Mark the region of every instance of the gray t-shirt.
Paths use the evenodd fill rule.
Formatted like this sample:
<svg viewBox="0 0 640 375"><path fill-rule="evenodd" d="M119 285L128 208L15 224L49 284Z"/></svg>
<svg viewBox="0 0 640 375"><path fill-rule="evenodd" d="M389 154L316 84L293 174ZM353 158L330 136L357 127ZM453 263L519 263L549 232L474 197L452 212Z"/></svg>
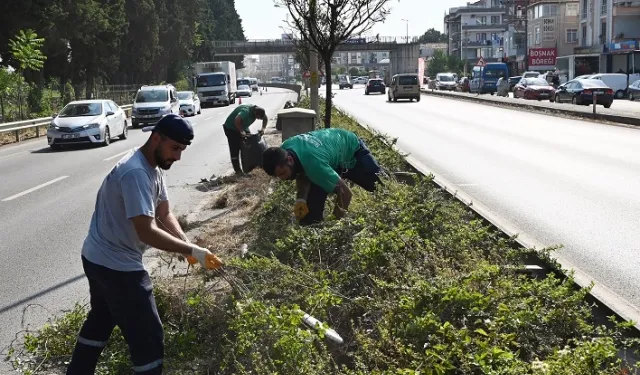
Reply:
<svg viewBox="0 0 640 375"><path fill-rule="evenodd" d="M150 165L140 150L134 150L119 161L104 180L98 192L95 207L89 230L82 249L82 255L91 262L118 271L135 271L144 270L142 259L144 251L150 247L140 241L131 218L142 215L151 217L155 217L156 208L162 202L168 200L163 171Z"/></svg>

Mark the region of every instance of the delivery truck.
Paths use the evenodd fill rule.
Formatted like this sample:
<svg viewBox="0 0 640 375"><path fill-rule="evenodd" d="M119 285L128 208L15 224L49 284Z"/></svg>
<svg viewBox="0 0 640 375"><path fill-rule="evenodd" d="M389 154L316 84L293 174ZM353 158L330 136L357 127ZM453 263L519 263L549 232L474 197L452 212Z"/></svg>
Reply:
<svg viewBox="0 0 640 375"><path fill-rule="evenodd" d="M196 93L200 99L202 107L218 105L223 105L227 106L235 103L237 95L237 88L235 63L228 61L218 61L216 62L202 62L196 63L194 67L195 71L194 84Z"/></svg>

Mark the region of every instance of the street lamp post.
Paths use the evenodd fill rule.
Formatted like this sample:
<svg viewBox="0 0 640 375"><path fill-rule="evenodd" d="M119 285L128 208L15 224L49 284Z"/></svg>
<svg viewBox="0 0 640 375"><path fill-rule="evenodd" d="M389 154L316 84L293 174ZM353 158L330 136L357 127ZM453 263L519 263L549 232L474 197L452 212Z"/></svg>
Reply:
<svg viewBox="0 0 640 375"><path fill-rule="evenodd" d="M406 23L406 41L408 45L409 42L409 37L408 28L409 20L405 19L401 19Z"/></svg>

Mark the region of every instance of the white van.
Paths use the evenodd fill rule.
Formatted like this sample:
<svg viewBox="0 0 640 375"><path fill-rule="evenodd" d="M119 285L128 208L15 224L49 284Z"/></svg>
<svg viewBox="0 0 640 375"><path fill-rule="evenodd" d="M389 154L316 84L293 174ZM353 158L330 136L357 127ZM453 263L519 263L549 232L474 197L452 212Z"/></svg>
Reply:
<svg viewBox="0 0 640 375"><path fill-rule="evenodd" d="M435 81L436 90L442 90L455 91L457 88L457 74L451 73L438 73L436 76L436 83Z"/></svg>
<svg viewBox="0 0 640 375"><path fill-rule="evenodd" d="M180 105L176 88L170 84L168 85L143 86L139 89L134 100L131 116L133 128L149 125L154 125L164 116L170 114L180 114Z"/></svg>
<svg viewBox="0 0 640 375"><path fill-rule="evenodd" d="M618 99L622 99L626 96L628 84L627 83L628 78L627 74L619 73L601 73L590 76L590 79L597 79L602 81L614 91L614 98ZM630 83L633 83L633 76L631 79Z"/></svg>

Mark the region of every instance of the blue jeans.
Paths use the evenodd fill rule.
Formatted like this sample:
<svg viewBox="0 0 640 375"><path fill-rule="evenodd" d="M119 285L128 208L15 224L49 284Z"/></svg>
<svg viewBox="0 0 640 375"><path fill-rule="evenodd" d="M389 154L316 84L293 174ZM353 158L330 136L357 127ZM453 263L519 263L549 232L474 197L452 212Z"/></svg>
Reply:
<svg viewBox="0 0 640 375"><path fill-rule="evenodd" d="M370 192L374 192L376 183L381 183L378 174L381 170L379 165L364 142L360 138L360 147L355 154L356 164L352 169L336 171L342 178L351 181L357 185ZM300 222L301 225L309 225L323 221L323 213L328 193L319 186L315 184L311 183L309 192L307 198L307 204L309 212Z"/></svg>
<svg viewBox="0 0 640 375"><path fill-rule="evenodd" d="M71 375L89 375L94 374L99 357L116 325L119 327L128 345L135 373L149 375L161 374L164 352L164 343L163 330L153 294L153 287L147 271L121 272L92 263L82 256L83 267L89 283L91 309L79 333L73 355L66 374Z"/></svg>

